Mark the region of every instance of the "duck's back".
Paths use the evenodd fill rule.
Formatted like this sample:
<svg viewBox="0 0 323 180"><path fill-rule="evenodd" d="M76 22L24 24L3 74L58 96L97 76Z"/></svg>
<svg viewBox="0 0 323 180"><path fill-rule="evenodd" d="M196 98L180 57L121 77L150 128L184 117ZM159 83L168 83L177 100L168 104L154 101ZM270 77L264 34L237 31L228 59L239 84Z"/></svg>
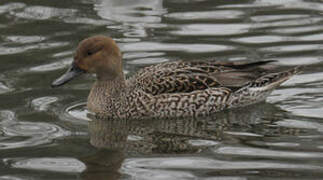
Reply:
<svg viewBox="0 0 323 180"><path fill-rule="evenodd" d="M186 93L198 90L204 90L209 88L224 87L228 88L234 91L242 87L246 84L256 79L261 76L269 73L273 71L273 68L267 65L270 61L255 62L251 63L241 62L215 62L193 61L177 61L173 62L169 62L151 66L142 69L134 76L128 80L128 84L133 84L138 89L140 89L152 95L158 95L168 93Z"/></svg>
<svg viewBox="0 0 323 180"><path fill-rule="evenodd" d="M247 63L240 62L236 63L211 62L188 62L179 61L175 62L165 63L144 68L131 78L126 81L131 90L128 95L129 104L127 108L130 117L140 118L141 117L154 117L161 118L208 115L229 108L244 106L262 101L277 87L293 75L299 71L296 67L285 71L276 72L276 67L267 65L270 61Z"/></svg>

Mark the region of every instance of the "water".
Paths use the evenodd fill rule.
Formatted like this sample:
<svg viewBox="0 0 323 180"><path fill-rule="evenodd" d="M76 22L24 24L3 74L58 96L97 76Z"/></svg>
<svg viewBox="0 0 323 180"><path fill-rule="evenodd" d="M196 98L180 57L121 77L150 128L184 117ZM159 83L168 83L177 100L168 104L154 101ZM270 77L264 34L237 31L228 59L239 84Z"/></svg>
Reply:
<svg viewBox="0 0 323 180"><path fill-rule="evenodd" d="M223 180L262 179L323 179L323 93L323 50L323 3L316 0L243 0L237 1L225 0L221 1L207 0L87 0L53 1L1 0L0 6L0 179L180 179L219 179ZM213 61L262 60L276 59L279 66L304 65L304 72L294 77L272 93L265 103L220 113L210 118L145 121L106 121L94 118L86 111L85 102L94 77L84 76L61 88L51 89L49 84L64 71L71 61L74 50L80 40L99 33L113 37L122 48L124 59L124 70L129 77L140 68L148 65L180 59Z"/></svg>

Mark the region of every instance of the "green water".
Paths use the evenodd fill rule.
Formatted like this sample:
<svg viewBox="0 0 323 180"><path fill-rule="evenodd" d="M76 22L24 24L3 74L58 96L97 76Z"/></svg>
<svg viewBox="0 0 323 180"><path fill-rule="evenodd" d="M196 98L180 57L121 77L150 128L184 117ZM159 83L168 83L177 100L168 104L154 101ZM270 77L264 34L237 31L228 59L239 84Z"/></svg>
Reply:
<svg viewBox="0 0 323 180"><path fill-rule="evenodd" d="M0 179L150 179L215 179L219 180L270 179L323 179L323 55L323 2L312 0L216 0L87 0L53 1L1 0L0 6ZM73 53L79 41L87 37L98 34L110 36L118 43L123 53L125 73L129 76L141 68L153 64L181 59L190 60L199 59L207 61L267 60L276 59L279 66L289 66L300 65L304 66L304 72L294 77L272 93L266 102L243 108L219 113L214 117L195 119L160 120L152 121L111 121L97 119L88 114L85 107L86 99L95 77L89 75L79 78L60 88L52 89L49 84L67 69L72 60Z"/></svg>

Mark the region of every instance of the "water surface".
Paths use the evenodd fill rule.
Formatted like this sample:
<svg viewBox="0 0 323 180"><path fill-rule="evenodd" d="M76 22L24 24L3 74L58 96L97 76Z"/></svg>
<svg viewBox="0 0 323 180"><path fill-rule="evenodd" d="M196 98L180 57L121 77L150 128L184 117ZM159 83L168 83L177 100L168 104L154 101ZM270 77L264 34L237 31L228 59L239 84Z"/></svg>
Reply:
<svg viewBox="0 0 323 180"><path fill-rule="evenodd" d="M0 148L0 179L180 179L323 179L323 70L323 55L323 2L312 0L242 0L238 1L190 0L87 0L53 1L1 0L0 5ZM60 88L50 89L50 83L63 72L71 62L74 50L80 40L100 33L114 38L123 52L125 73L129 76L133 74L140 68L157 63L178 60L235 61L244 60L256 61L275 59L278 66L287 66L304 65L304 72L294 77L272 93L267 101L253 106L219 113L214 117L194 119L159 120L153 121L130 121L100 120L89 115L85 107L86 99L95 77L89 75L81 77Z"/></svg>

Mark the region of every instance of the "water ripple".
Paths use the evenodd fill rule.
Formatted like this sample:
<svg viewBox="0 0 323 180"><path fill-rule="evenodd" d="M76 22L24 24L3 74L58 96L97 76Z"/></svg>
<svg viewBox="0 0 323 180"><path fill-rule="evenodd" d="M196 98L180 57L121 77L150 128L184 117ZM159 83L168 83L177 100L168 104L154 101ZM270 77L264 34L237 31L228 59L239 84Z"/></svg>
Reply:
<svg viewBox="0 0 323 180"><path fill-rule="evenodd" d="M164 51L178 51L182 52L199 53L213 52L226 51L234 49L233 47L229 46L222 45L206 44L187 44L169 43L165 43L145 42L140 42L138 43L134 43L122 44L121 48L125 51L130 52L142 51L143 52L151 51L155 52Z"/></svg>
<svg viewBox="0 0 323 180"><path fill-rule="evenodd" d="M299 57L300 56L296 57L278 57L275 59L279 61L279 64L292 66L293 65L304 65L317 64L323 61L323 57L319 56L303 56ZM306 82L308 81L304 81L300 80L302 82ZM303 79L302 77L301 79Z"/></svg>
<svg viewBox="0 0 323 180"><path fill-rule="evenodd" d="M271 32L279 34L293 35L297 34L310 33L318 31L322 31L323 27L323 26L319 25L311 25L307 26L291 27L281 27L278 29L274 29L270 30Z"/></svg>
<svg viewBox="0 0 323 180"><path fill-rule="evenodd" d="M319 50L323 48L323 45L317 44L307 44L303 45L282 45L270 47L262 48L260 48L261 51L270 52L291 52L308 51L312 51Z"/></svg>
<svg viewBox="0 0 323 180"><path fill-rule="evenodd" d="M264 35L260 36L252 36L240 38L234 39L234 41L242 43L250 43L254 44L269 43L281 42L285 41L285 42L289 39L286 37L279 36L267 35Z"/></svg>
<svg viewBox="0 0 323 180"><path fill-rule="evenodd" d="M24 180L24 178L17 177L12 175L7 175L3 176L0 176L0 179L3 180Z"/></svg>
<svg viewBox="0 0 323 180"><path fill-rule="evenodd" d="M271 96L267 100L273 103L275 103L282 102L280 103L286 102L289 100L291 100L299 98L304 97L304 94L310 95L311 96L317 93L323 92L322 91L322 89L315 89L308 87L310 88L297 88L279 89L274 91ZM305 99L303 98L302 100L304 101ZM284 109L287 108L287 107L284 107ZM295 104L294 104L295 106L297 105ZM294 103L296 102L291 102ZM289 107L291 106L287 106Z"/></svg>
<svg viewBox="0 0 323 180"><path fill-rule="evenodd" d="M312 18L296 19L285 20L279 21L267 22L257 23L253 25L253 29L270 29L286 27L291 26L305 26L312 25L318 23L322 21L322 18L318 17L310 17Z"/></svg>
<svg viewBox="0 0 323 180"><path fill-rule="evenodd" d="M37 43L42 41L46 39L44 36L7 36L4 38L8 41L21 44L32 43Z"/></svg>
<svg viewBox="0 0 323 180"><path fill-rule="evenodd" d="M49 43L42 43L32 44L21 46L12 47L0 46L1 52L0 50L0 55L8 55L22 53L31 50L38 49L36 50L47 49L56 47L60 47L68 45L68 43L60 42L53 42Z"/></svg>
<svg viewBox="0 0 323 180"><path fill-rule="evenodd" d="M234 19L241 18L241 16L245 14L243 11L233 10L219 10L215 11L211 11L195 12L184 12L174 13L170 13L164 16L172 20L191 20L189 21L196 20L213 20L217 19L219 20Z"/></svg>
<svg viewBox="0 0 323 180"><path fill-rule="evenodd" d="M106 19L125 23L125 22L148 23L160 22L162 18L158 17L158 16L166 12L165 11L162 6L162 1L160 0L138 0L135 2L127 0L127 2L122 2L110 0L106 1L101 1L101 3L96 5L94 9L98 11L98 15Z"/></svg>
<svg viewBox="0 0 323 180"><path fill-rule="evenodd" d="M251 27L249 24L187 24L189 25L185 25L177 26L179 30L171 31L170 34L178 36L215 36L236 35L240 35L245 33L248 32Z"/></svg>
<svg viewBox="0 0 323 180"><path fill-rule="evenodd" d="M314 129L320 132L323 132L323 125L318 122L301 121L299 120L285 119L287 120L277 122L277 125L285 127L299 128L304 129Z"/></svg>
<svg viewBox="0 0 323 180"><path fill-rule="evenodd" d="M287 81L287 82L283 84L288 85L289 85L297 83L304 84L306 83L307 84L318 82L323 82L323 72L313 72L309 74L302 73L304 74L298 74L296 77L298 78L294 78L290 80L292 81ZM317 92L321 90L321 88L319 87L315 88L312 88L312 90L305 89L303 89L308 91L306 92Z"/></svg>
<svg viewBox="0 0 323 180"><path fill-rule="evenodd" d="M265 158L276 159L286 159L284 158L293 159L314 159L321 158L323 157L323 153L315 152L298 152L294 150L295 151L282 151L266 149L247 147L232 147L228 146L226 147L222 147L214 149L214 153L221 155L233 156L246 157L250 158L253 157Z"/></svg>
<svg viewBox="0 0 323 180"><path fill-rule="evenodd" d="M303 36L298 38L299 40L304 41L322 41L323 39L323 33L317 33L319 34L315 34Z"/></svg>
<svg viewBox="0 0 323 180"><path fill-rule="evenodd" d="M31 104L36 110L41 111L47 111L49 107L50 104L57 101L58 99L57 97L45 96L47 97L43 97L37 98L32 100Z"/></svg>
<svg viewBox="0 0 323 180"><path fill-rule="evenodd" d="M245 169L262 169L266 168L279 169L294 169L319 170L323 170L323 167L302 164L298 164L292 163L294 164L282 163L273 163L269 162L265 163L260 163L256 161L237 161L233 162L211 159L200 157L179 157L175 158L130 158L126 160L123 166L125 169L136 168L146 168L151 170L154 169L192 169L190 170L197 169L195 170L202 169L206 169L210 170L212 169L216 170ZM200 164L196 167L195 164Z"/></svg>
<svg viewBox="0 0 323 180"><path fill-rule="evenodd" d="M15 113L13 111L5 110L1 110L0 113L0 122L2 123L8 121L13 121L15 118Z"/></svg>
<svg viewBox="0 0 323 180"><path fill-rule="evenodd" d="M301 163L279 163L267 161L268 162L261 162L249 160L250 161L225 161L206 158L200 157L179 157L173 158L130 158L125 161L122 167L121 171L135 178L142 179L148 179L152 177L159 179L188 178L192 178L193 174L190 174L195 171L200 171L199 175L207 174L207 172L222 171L233 171L229 174L234 175L240 170L246 172L242 174L258 174L260 170L270 169L275 170L286 170L295 172L296 171L314 171L318 172L323 170L321 166L308 165ZM195 179L197 174L194 174ZM251 171L255 173L249 172Z"/></svg>
<svg viewBox="0 0 323 180"><path fill-rule="evenodd" d="M60 172L67 172L72 173L81 172L85 170L86 168L85 164L74 158L57 157L55 158L9 158L3 159L3 162L8 166L15 168L19 168L33 170L49 171Z"/></svg>
<svg viewBox="0 0 323 180"><path fill-rule="evenodd" d="M14 90L12 89L4 84L4 83L0 81L0 94L4 94L12 91Z"/></svg>
<svg viewBox="0 0 323 180"><path fill-rule="evenodd" d="M256 0L255 3L256 5L267 6L275 6L279 9L285 9L283 10L291 9L310 10L323 11L323 7L317 2L309 2L301 0L269 0L271 1L263 0Z"/></svg>
<svg viewBox="0 0 323 180"><path fill-rule="evenodd" d="M52 142L52 140L61 137L70 135L70 132L64 130L59 126L52 124L44 123L18 122L14 122L8 121L3 124L2 131L4 135L0 143L0 149L9 149L35 146Z"/></svg>
<svg viewBox="0 0 323 180"><path fill-rule="evenodd" d="M33 67L29 69L30 71L35 72L43 72L56 70L64 68L69 65L70 65L72 60L69 58L65 59L64 59L60 61L57 61L52 63L36 66Z"/></svg>
<svg viewBox="0 0 323 180"><path fill-rule="evenodd" d="M252 21L257 22L273 22L278 21L293 20L297 20L307 18L311 17L309 16L311 15L301 14L279 14L277 15L260 15L252 16L251 19Z"/></svg>
<svg viewBox="0 0 323 180"><path fill-rule="evenodd" d="M160 23L162 20L161 15L167 12L163 7L162 0L144 0L130 1L122 2L109 0L107 1L100 1L100 3L95 5L95 9L98 15L104 19L109 21L116 22L115 24L108 27L112 29L117 29L122 32L125 37L136 38L140 38L147 37L149 32L147 32L147 28L158 28L165 27L165 25Z"/></svg>
<svg viewBox="0 0 323 180"><path fill-rule="evenodd" d="M82 122L87 122L89 121L92 120L87 117L87 114L91 113L86 109L86 103L79 103L72 105L69 106L65 109L65 113L61 114L61 119L68 119L74 121L72 120L76 120L79 123L83 121L79 121L82 120L84 121Z"/></svg>
<svg viewBox="0 0 323 180"><path fill-rule="evenodd" d="M44 20L56 18L60 18L62 19L70 16L74 16L74 14L78 11L74 9L69 9L57 8L42 6L28 6L21 12L13 12L12 15L13 15L20 18L35 20Z"/></svg>
<svg viewBox="0 0 323 180"><path fill-rule="evenodd" d="M9 4L1 5L0 6L0 14L7 13L7 12L11 12L17 9L21 9L25 7L26 5L23 3L7 3Z"/></svg>

